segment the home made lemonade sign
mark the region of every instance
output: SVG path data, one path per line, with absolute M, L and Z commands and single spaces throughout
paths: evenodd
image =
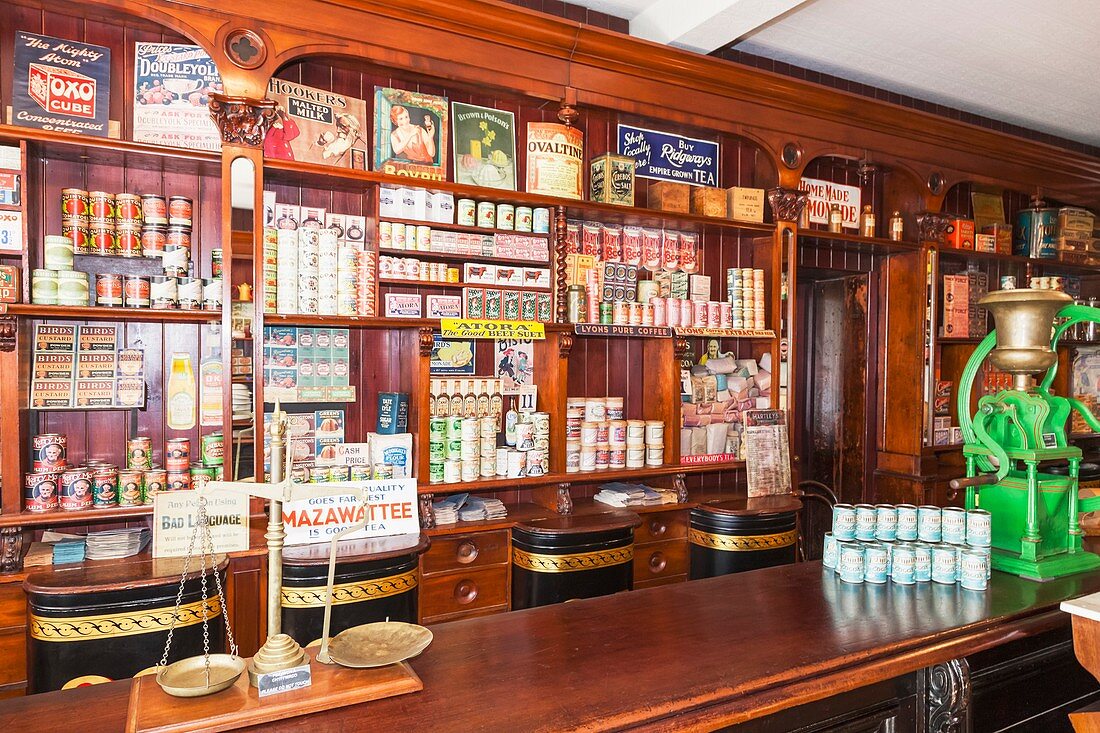
M 800 185 L 802 190 L 809 192 L 807 207 L 810 222 L 827 225 L 830 207 L 834 204 L 839 205 L 843 218 L 843 227 L 853 229 L 858 229 L 859 214 L 861 210 L 861 192 L 858 187 L 839 184 L 823 180 L 803 178 Z

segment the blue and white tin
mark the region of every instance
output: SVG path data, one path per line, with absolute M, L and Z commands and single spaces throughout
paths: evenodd
M 991 516 L 989 512 L 981 509 L 974 509 L 967 512 L 966 541 L 968 545 L 975 547 L 989 547 L 991 544 Z
M 966 550 L 961 553 L 960 574 L 960 581 L 963 588 L 974 590 L 986 590 L 988 586 L 987 570 L 988 566 L 988 560 L 984 553 L 972 550 Z
M 946 507 L 941 510 L 941 533 L 943 542 L 954 545 L 964 545 L 966 541 L 966 524 L 967 514 L 965 509 L 958 507 Z
M 975 552 L 984 556 L 986 560 L 986 577 L 987 581 L 991 578 L 992 564 L 991 551 L 991 547 L 966 547 L 967 551 L 971 552 Z
M 900 504 L 896 506 L 897 514 L 896 539 L 900 541 L 914 541 L 918 539 L 918 507 L 908 504 Z
M 918 507 L 918 538 L 921 542 L 938 543 L 941 541 L 941 509 L 937 506 L 926 505 Z
M 880 504 L 876 506 L 876 540 L 892 542 L 897 539 L 896 535 L 898 520 L 897 508 L 893 505 L 887 504 Z
M 863 583 L 864 577 L 864 547 L 856 543 L 843 543 L 838 543 L 838 566 L 840 578 L 843 582 L 854 583 Z
M 866 504 L 859 504 L 855 506 L 856 514 L 856 539 L 863 541 L 872 541 L 875 539 L 877 520 L 877 512 L 874 505 Z
M 854 506 L 850 504 L 836 504 L 833 508 L 833 515 L 832 532 L 838 542 L 843 542 L 850 541 L 856 539 L 856 511 Z
M 878 543 L 873 543 L 864 546 L 864 579 L 866 583 L 885 584 L 889 575 L 889 551 L 885 545 Z
M 912 585 L 915 581 L 915 572 L 916 550 L 914 546 L 902 543 L 895 546 L 892 553 L 891 572 L 891 577 L 894 582 L 901 585 Z
M 931 551 L 931 546 L 925 543 L 913 543 L 914 553 L 914 577 L 917 582 L 927 582 L 931 581 L 932 556 Z
M 932 567 L 931 578 L 933 582 L 944 584 L 954 584 L 956 580 L 956 563 L 957 558 L 955 546 L 941 544 L 932 545 Z
M 832 532 L 828 532 L 824 534 L 823 553 L 822 560 L 825 568 L 834 569 L 836 568 L 838 558 L 837 553 L 838 549 L 837 544 L 837 540 Z

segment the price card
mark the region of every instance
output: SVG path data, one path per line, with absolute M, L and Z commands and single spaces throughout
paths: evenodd
M 17 211 L 0 211 L 0 251 L 21 253 L 24 248 L 22 218 L 22 213 Z

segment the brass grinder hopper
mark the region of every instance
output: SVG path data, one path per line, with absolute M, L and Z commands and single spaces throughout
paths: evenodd
M 1014 387 L 1025 391 L 1034 386 L 1034 375 L 1045 372 L 1057 362 L 1057 354 L 1050 347 L 1055 316 L 1063 307 L 1072 303 L 1072 298 L 1064 292 L 1051 290 L 1013 289 L 992 292 L 980 300 L 978 305 L 987 308 L 994 316 L 996 327 L 996 346 L 988 356 L 992 364 L 1002 371 L 1014 375 Z

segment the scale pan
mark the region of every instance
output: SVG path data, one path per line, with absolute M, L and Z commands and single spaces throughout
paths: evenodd
M 210 666 L 210 685 L 206 684 L 205 662 L 203 655 L 192 656 L 169 665 L 158 673 L 157 682 L 167 694 L 177 697 L 198 697 L 222 691 L 233 685 L 245 669 L 245 661 L 237 656 L 226 654 L 210 654 L 209 658 Z
M 339 665 L 352 668 L 364 668 L 384 666 L 400 662 L 418 655 L 430 644 L 433 638 L 432 632 L 423 626 L 399 622 L 378 622 L 358 626 L 345 630 L 332 639 L 329 646 L 329 657 Z

